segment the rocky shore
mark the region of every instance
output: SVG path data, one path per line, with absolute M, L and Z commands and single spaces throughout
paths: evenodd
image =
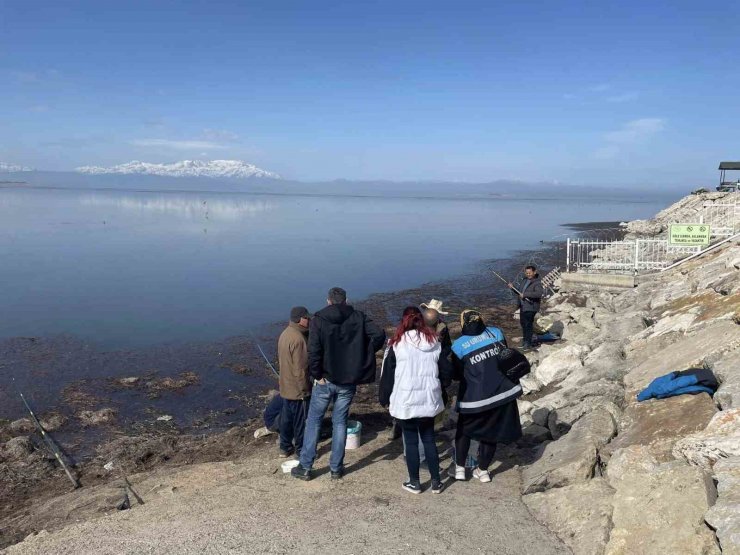
M 548 300 L 546 314 L 562 324 L 564 341 L 530 355 L 535 368 L 525 383 L 531 397 L 543 388 L 556 390 L 520 404 L 521 415 L 532 436 L 546 437 L 532 463 L 522 469 L 522 498 L 537 519 L 556 533 L 575 554 L 693 553 L 740 553 L 740 299 L 740 244 L 732 241 L 722 248 L 663 273 L 645 276 L 637 287 L 617 294 L 600 291 L 560 292 Z M 722 384 L 713 398 L 705 393 L 637 402 L 635 395 L 659 375 L 698 367 L 710 368 Z M 658 220 L 628 224 L 628 232 L 661 233 L 672 210 L 685 210 L 697 200 L 690 197 L 658 215 Z
M 272 438 L 253 439 L 259 420 L 250 420 L 219 434 L 202 436 L 160 431 L 135 437 L 124 435 L 101 445 L 94 456 L 77 469 L 85 487 L 69 493 L 61 472 L 28 437 L 31 429 L 0 428 L 0 548 L 19 541 L 8 553 L 74 552 L 79 553 L 125 553 L 156 544 L 158 552 L 329 550 L 339 540 L 348 552 L 415 550 L 431 553 L 472 550 L 512 553 L 639 554 L 740 553 L 740 243 L 733 242 L 669 271 L 643 276 L 637 288 L 620 291 L 588 290 L 559 291 L 544 304 L 544 313 L 562 332 L 563 340 L 529 353 L 534 370 L 523 382 L 527 394 L 518 402 L 526 437 L 518 444 L 498 451 L 493 484 L 451 483 L 443 496 L 407 496 L 398 488 L 404 471 L 401 444 L 385 440 L 389 416 L 376 403 L 375 386 L 362 387 L 351 413 L 364 423 L 364 447 L 348 454 L 348 475 L 340 485 L 323 478 L 299 485 L 281 474 Z M 659 375 L 694 367 L 710 368 L 722 384 L 714 397 L 704 393 L 638 402 L 635 395 Z M 509 337 L 519 336 L 510 305 L 492 301 L 490 279 L 480 276 L 480 289 L 462 295 L 450 283 L 431 290 L 443 298 L 484 308 L 488 319 L 502 324 Z M 427 288 L 369 300 L 366 308 L 378 320 L 387 323 L 394 308 L 430 295 Z M 691 197 L 660 213 L 658 221 L 630 222 L 625 231 L 645 236 L 664 232 L 671 210 L 682 210 L 697 200 Z M 123 474 L 146 505 L 129 495 L 131 510 L 116 510 L 126 490 Z M 450 431 L 440 433 L 443 464 L 449 464 Z M 411 516 L 425 532 L 403 531 L 400 523 Z M 90 421 L 115 415 L 90 413 Z M 452 337 L 459 335 L 459 326 L 451 322 Z M 314 526 L 317 513 L 323 515 L 321 528 Z M 320 465 L 325 463 L 327 445 L 323 445 Z

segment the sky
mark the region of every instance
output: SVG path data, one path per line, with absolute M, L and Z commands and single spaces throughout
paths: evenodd
M 683 187 L 715 186 L 719 160 L 740 160 L 739 2 L 626 0 L 611 2 L 537 2 L 401 0 L 381 1 L 148 1 L 0 0 L 0 161 L 49 170 L 69 170 L 82 165 L 113 165 L 135 160 L 161 163 L 189 159 L 240 159 L 295 180 L 357 179 L 475 181 L 514 179 L 600 186 Z

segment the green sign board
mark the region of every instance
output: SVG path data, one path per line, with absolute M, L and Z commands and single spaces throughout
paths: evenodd
M 671 224 L 669 234 L 669 245 L 692 246 L 704 246 L 709 245 L 710 241 L 711 233 L 709 225 L 696 223 L 698 224 Z

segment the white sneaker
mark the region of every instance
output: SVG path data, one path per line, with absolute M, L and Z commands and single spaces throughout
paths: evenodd
M 273 432 L 266 428 L 267 427 L 263 427 L 258 429 L 254 432 L 254 438 L 259 438 L 272 434 Z
M 466 480 L 466 470 L 464 466 L 461 466 L 455 465 L 455 479 L 458 480 L 462 481 Z
M 486 470 L 482 470 L 476 467 L 473 472 L 473 478 L 479 479 L 481 483 L 486 483 L 491 482 L 491 478 L 489 472 Z

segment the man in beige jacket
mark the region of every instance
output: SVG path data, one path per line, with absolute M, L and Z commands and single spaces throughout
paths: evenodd
M 306 418 L 311 392 L 311 386 L 308 370 L 307 340 L 310 315 L 306 307 L 293 307 L 291 311 L 289 324 L 281 334 L 278 341 L 278 357 L 280 373 L 279 383 L 280 387 L 280 395 L 284 400 L 281 414 L 279 447 L 281 456 L 288 457 L 302 449 Z

